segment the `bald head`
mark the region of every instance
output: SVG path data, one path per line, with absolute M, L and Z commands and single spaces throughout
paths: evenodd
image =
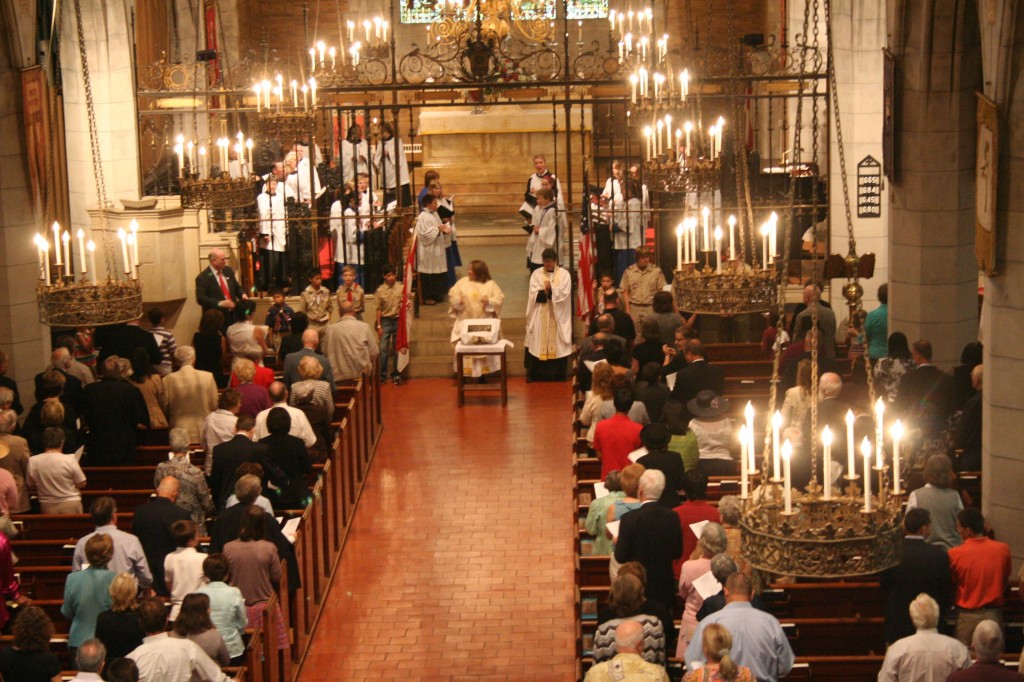
M 819 381 L 819 389 L 823 399 L 834 398 L 839 394 L 843 384 L 842 379 L 839 374 L 832 372 L 826 372 L 821 377 Z
M 268 388 L 268 394 L 274 404 L 283 403 L 287 401 L 289 393 L 286 385 L 281 381 L 273 381 Z
M 61 369 L 65 369 L 69 366 L 71 359 L 71 355 L 67 348 L 63 347 L 58 347 L 53 350 L 51 354 L 51 362 L 54 368 Z
M 319 343 L 319 333 L 314 329 L 307 328 L 302 334 L 301 340 L 304 348 L 315 349 Z
M 750 579 L 744 574 L 740 572 L 736 572 L 728 577 L 724 587 L 724 591 L 727 603 L 738 602 L 749 602 L 752 595 L 752 587 Z
M 816 285 L 806 285 L 803 292 L 803 300 L 805 304 L 809 305 L 819 300 L 821 291 Z
M 163 498 L 171 500 L 172 502 L 176 500 L 179 494 L 180 486 L 178 479 L 172 476 L 166 476 L 159 481 L 156 491 L 157 496 Z
M 608 314 L 601 314 L 596 321 L 596 327 L 600 332 L 612 333 L 614 330 L 614 318 Z
M 643 651 L 643 627 L 638 621 L 632 620 L 625 620 L 616 627 L 615 636 L 616 651 L 620 654 L 626 653 L 639 654 Z
M 339 314 L 344 317 L 345 316 L 354 316 L 355 312 L 355 308 L 353 302 L 345 300 L 347 301 L 342 301 L 339 305 Z

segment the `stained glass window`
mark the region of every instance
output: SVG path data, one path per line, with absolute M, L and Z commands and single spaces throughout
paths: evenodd
M 571 20 L 594 19 L 606 19 L 609 11 L 609 0 L 568 0 L 567 5 L 567 18 Z
M 400 21 L 404 24 L 428 24 L 439 20 L 438 0 L 401 0 Z M 607 17 L 609 5 L 608 0 L 567 0 L 567 12 L 569 20 L 590 19 L 603 19 Z M 550 20 L 556 19 L 556 14 L 561 4 L 561 0 L 522 0 L 517 18 L 542 18 Z

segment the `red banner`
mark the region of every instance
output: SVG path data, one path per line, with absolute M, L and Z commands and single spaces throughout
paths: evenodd
M 47 161 L 49 153 L 49 120 L 48 91 L 42 67 L 30 67 L 22 71 L 23 108 L 26 139 L 26 160 L 28 167 L 32 193 L 36 205 L 40 210 L 45 207 L 48 185 Z

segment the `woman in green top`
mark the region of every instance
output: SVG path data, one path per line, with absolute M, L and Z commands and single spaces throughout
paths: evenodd
M 611 554 L 614 546 L 606 532 L 606 527 L 608 508 L 618 500 L 624 499 L 626 495 L 621 486 L 621 476 L 619 471 L 615 470 L 609 473 L 605 480 L 604 485 L 609 494 L 599 498 L 595 497 L 590 503 L 585 525 L 587 532 L 594 537 L 592 554 L 602 556 Z
M 70 574 L 65 584 L 64 599 L 61 612 L 71 623 L 68 639 L 68 648 L 77 648 L 85 641 L 94 637 L 97 617 L 112 606 L 109 588 L 116 574 L 106 568 L 113 555 L 113 542 L 110 536 L 105 534 L 96 534 L 87 541 L 85 547 L 85 555 L 89 564 L 88 568 Z
M 666 450 L 680 454 L 684 467 L 684 472 L 696 468 L 699 458 L 699 450 L 696 434 L 688 428 L 686 409 L 680 401 L 672 399 L 665 403 L 662 412 L 662 419 L 673 435 Z

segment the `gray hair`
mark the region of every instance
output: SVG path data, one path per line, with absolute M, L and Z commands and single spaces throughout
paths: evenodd
M 820 377 L 819 384 L 819 391 L 822 398 L 832 398 L 837 396 L 842 388 L 843 382 L 839 374 L 832 372 L 826 372 Z
M 728 547 L 728 543 L 724 527 L 720 524 L 712 522 L 705 525 L 697 545 L 704 550 L 705 555 L 713 556 L 725 552 Z
M 168 438 L 171 452 L 178 454 L 187 452 L 190 441 L 190 435 L 186 429 L 180 427 L 176 427 L 169 430 Z
M 972 637 L 972 647 L 979 661 L 990 662 L 998 661 L 1004 650 L 1004 638 L 1001 627 L 996 621 L 988 619 L 977 624 Z
M 909 612 L 911 620 L 917 630 L 933 629 L 936 628 L 939 620 L 940 612 L 939 605 L 931 596 L 926 593 L 921 593 L 909 604 Z
M 67 348 L 60 346 L 61 347 L 54 348 L 51 353 L 51 362 L 54 367 L 60 369 L 65 369 L 70 365 L 71 355 Z
M 196 356 L 195 349 L 191 346 L 185 345 L 178 347 L 174 354 L 174 359 L 178 366 L 193 365 L 195 362 Z
M 723 523 L 733 526 L 737 526 L 740 521 L 742 509 L 742 505 L 738 497 L 734 495 L 728 495 L 722 497 L 719 501 L 718 510 Z
M 234 492 L 240 503 L 245 504 L 252 504 L 259 497 L 262 492 L 262 486 L 259 478 L 254 475 L 248 474 L 240 477 L 236 482 L 234 488 Z
M 13 410 L 8 409 L 4 410 L 0 410 L 0 433 L 11 434 L 17 426 L 17 415 Z M 0 403 L 3 403 L 3 396 L 0 394 Z
M 261 360 L 263 356 L 263 350 L 258 344 L 253 341 L 245 341 L 235 352 L 236 357 L 239 357 L 251 360 L 255 363 Z
M 75 655 L 75 659 L 77 667 L 80 672 L 99 673 L 103 666 L 107 652 L 105 646 L 99 639 L 94 638 L 85 641 L 79 647 Z
M 711 573 L 718 582 L 724 585 L 730 575 L 734 573 L 738 572 L 738 567 L 732 557 L 725 553 L 720 553 L 713 556 L 711 560 L 710 567 Z
M 639 487 L 642 492 L 642 501 L 648 501 L 660 499 L 666 484 L 664 473 L 659 470 L 653 469 L 646 469 L 639 479 Z
M 644 635 L 642 626 L 638 621 L 630 620 L 625 620 L 616 627 L 615 634 L 615 642 L 616 650 L 621 653 L 625 650 L 635 650 L 639 649 Z
M 102 367 L 102 373 L 103 377 L 116 379 L 121 377 L 120 357 L 115 355 L 110 355 L 104 361 Z

